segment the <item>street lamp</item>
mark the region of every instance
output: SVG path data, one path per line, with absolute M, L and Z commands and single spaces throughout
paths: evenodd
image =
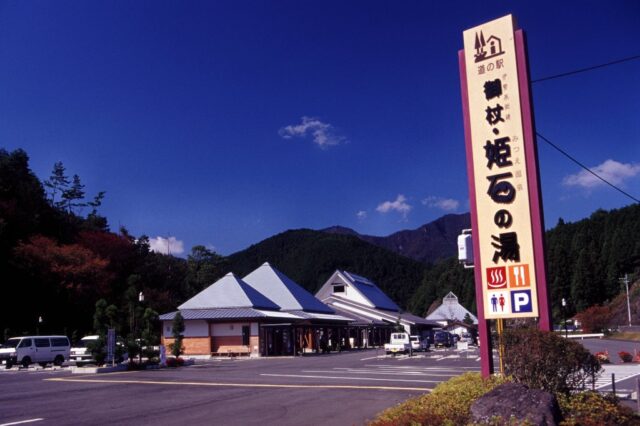
M 568 338 L 567 322 L 566 313 L 566 299 L 564 298 L 562 298 L 562 307 L 564 323 L 565 333 L 565 338 Z
M 139 326 L 138 329 L 140 329 L 140 330 L 138 342 L 139 356 L 139 362 L 141 365 L 142 361 L 142 331 Z M 138 295 L 138 300 L 141 306 L 144 301 L 144 295 L 142 291 L 140 291 Z

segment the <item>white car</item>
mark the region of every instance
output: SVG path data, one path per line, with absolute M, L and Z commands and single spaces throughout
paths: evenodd
M 98 335 L 90 335 L 84 337 L 70 349 L 70 361 L 76 365 L 81 366 L 87 364 L 95 364 L 96 362 L 91 351 L 91 346 L 100 339 Z M 128 355 L 124 349 L 124 345 L 118 341 L 115 356 L 115 361 L 119 363 L 128 359 Z M 107 360 L 109 363 L 111 360 Z
M 412 349 L 412 351 L 425 351 L 427 350 L 429 345 L 427 341 L 423 341 L 420 337 L 421 336 L 414 335 L 410 336 L 410 340 Z
M 9 338 L 0 349 L 0 364 L 4 364 L 6 368 L 10 368 L 14 365 L 20 364 L 24 367 L 28 367 L 31 363 L 37 363 L 44 367 L 49 363 L 59 366 L 63 364 L 69 358 L 70 348 L 69 339 L 65 336 L 28 336 Z

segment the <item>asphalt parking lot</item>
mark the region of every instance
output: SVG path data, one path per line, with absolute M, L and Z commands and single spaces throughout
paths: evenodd
M 439 350 L 413 356 L 385 356 L 383 351 L 371 350 L 292 358 L 250 359 L 229 359 L 204 361 L 182 368 L 86 375 L 71 374 L 69 369 L 35 368 L 24 370 L 14 369 L 0 373 L 0 378 L 6 391 L 0 395 L 0 425 L 33 423 L 62 425 L 107 424 L 144 424 L 288 425 L 359 425 L 374 417 L 377 413 L 410 397 L 428 392 L 440 382 L 468 371 L 480 371 L 476 349 L 460 353 L 452 350 Z
M 413 356 L 385 356 L 383 351 L 371 350 L 291 358 L 225 359 L 198 361 L 195 365 L 181 368 L 85 375 L 72 374 L 69 368 L 42 368 L 38 366 L 27 369 L 0 370 L 0 382 L 4 385 L 0 397 L 0 426 L 13 424 L 92 425 L 100 424 L 139 425 L 189 424 L 244 425 L 361 425 L 381 411 L 410 397 L 429 392 L 439 383 L 468 371 L 480 371 L 480 364 L 477 349 L 472 347 L 469 351 L 435 350 Z M 639 364 L 621 364 L 617 358 L 618 350 L 633 352 L 635 343 L 593 339 L 580 342 L 593 352 L 608 349 L 614 364 L 607 365 L 594 387 L 601 392 L 611 392 L 611 373 L 615 374 L 616 390 L 620 397 L 630 397 L 635 390 L 640 373 Z

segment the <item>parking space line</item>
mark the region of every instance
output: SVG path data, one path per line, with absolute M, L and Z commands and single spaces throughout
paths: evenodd
M 400 375 L 423 376 L 446 377 L 450 377 L 456 374 L 444 374 L 430 373 L 422 371 L 401 371 L 379 370 L 365 369 L 367 370 L 345 369 L 338 369 L 341 371 L 337 371 L 335 370 L 302 370 L 303 373 L 340 373 L 363 374 L 388 375 L 396 376 Z
M 441 381 L 431 380 L 403 379 L 393 379 L 373 378 L 361 377 L 327 376 L 305 375 L 284 374 L 266 373 L 261 374 L 261 376 L 278 377 L 308 378 L 324 379 L 347 380 L 356 380 L 377 381 L 400 382 L 430 383 L 438 383 Z M 425 388 L 407 388 L 407 390 L 428 390 Z M 392 387 L 392 389 L 404 389 L 402 388 Z
M 33 418 L 35 419 L 30 419 L 19 421 L 18 421 L 7 423 L 0 424 L 0 426 L 9 426 L 22 424 L 38 422 L 38 421 L 42 421 L 45 419 L 43 418 Z
M 367 385 L 360 386 L 356 385 L 326 385 L 314 384 L 310 385 L 298 384 L 274 384 L 252 383 L 227 383 L 205 382 L 169 382 L 163 381 L 131 380 L 117 379 L 111 380 L 89 379 L 53 378 L 43 380 L 48 381 L 110 384 L 130 384 L 153 385 L 192 386 L 215 387 L 230 387 L 253 388 L 315 388 L 338 389 L 373 390 L 390 390 L 431 392 L 430 388 L 412 387 L 375 386 Z M 386 379 L 376 379 L 380 381 Z

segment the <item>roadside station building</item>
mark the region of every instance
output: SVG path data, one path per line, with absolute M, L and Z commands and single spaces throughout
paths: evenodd
M 367 279 L 347 272 L 336 271 L 315 296 L 268 263 L 264 264 L 243 278 L 228 274 L 179 306 L 177 311 L 161 315 L 162 329 L 162 344 L 167 345 L 173 343 L 171 328 L 175 314 L 179 311 L 184 318 L 185 326 L 183 345 L 185 355 L 206 357 L 224 355 L 279 356 L 347 349 L 381 346 L 389 341 L 389 337 L 399 324 L 408 332 L 424 336 L 427 331 L 437 326 L 437 323 L 401 311 L 399 307 L 373 283 Z
M 367 278 L 345 271 L 336 270 L 315 295 L 338 314 L 354 319 L 350 326 L 352 345 L 357 347 L 376 346 L 381 346 L 389 341 L 389 337 L 399 324 L 408 333 L 426 338 L 429 331 L 440 326 L 436 322 L 402 311 L 399 306 L 388 297 L 377 285 Z

